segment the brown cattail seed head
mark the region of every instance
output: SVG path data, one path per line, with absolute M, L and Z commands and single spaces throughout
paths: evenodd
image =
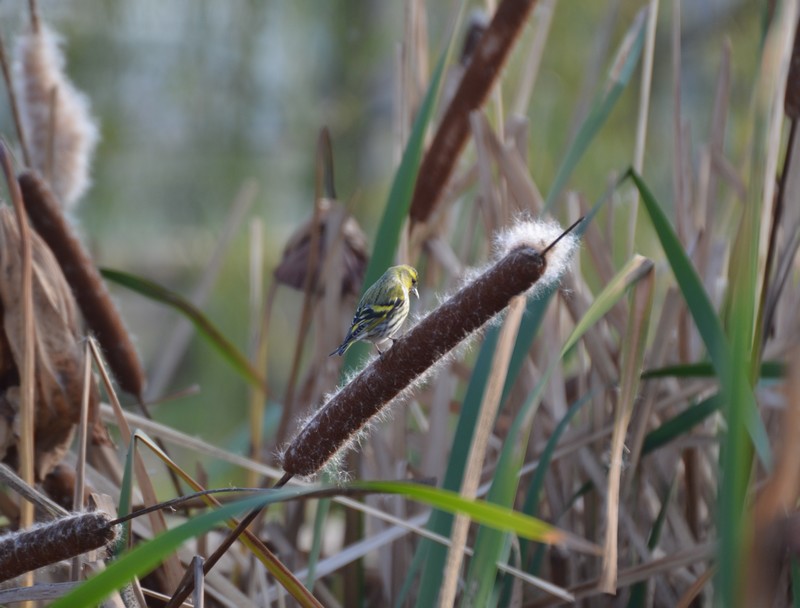
M 531 247 L 521 247 L 512 250 L 495 264 L 432 312 L 339 392 L 310 419 L 283 454 L 283 468 L 288 473 L 302 476 L 313 475 L 342 448 L 350 443 L 364 426 L 389 403 L 459 343 L 505 308 L 512 297 L 528 291 L 542 276 L 547 266 L 546 259 Z
M 111 520 L 109 515 L 101 511 L 94 511 L 70 516 L 21 532 L 16 532 L 0 538 L 0 581 L 8 580 L 30 571 L 65 560 L 108 545 L 116 538 L 116 527 L 109 525 Z
M 103 349 L 109 366 L 122 389 L 131 394 L 141 398 L 145 384 L 145 375 L 132 342 L 117 310 L 93 262 L 68 224 L 50 188 L 36 173 L 25 171 L 19 177 L 19 182 L 28 214 L 35 229 L 53 251 L 70 286 L 84 318 Z

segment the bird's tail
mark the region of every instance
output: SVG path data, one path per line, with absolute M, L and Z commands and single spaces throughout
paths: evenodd
M 341 356 L 345 353 L 349 346 L 350 346 L 351 342 L 346 340 L 346 341 L 342 343 L 339 347 L 329 354 L 329 356 L 333 356 L 333 355 L 337 354 Z

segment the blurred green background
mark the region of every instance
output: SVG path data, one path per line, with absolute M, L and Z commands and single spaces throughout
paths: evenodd
M 371 1 L 277 2 L 191 0 L 118 2 L 108 0 L 40 0 L 41 17 L 64 37 L 69 76 L 89 98 L 102 134 L 93 169 L 94 185 L 72 217 L 99 264 L 141 275 L 188 296 L 204 270 L 237 192 L 250 177 L 260 188 L 251 215 L 264 221 L 266 272 L 268 278 L 290 233 L 311 213 L 314 190 L 314 152 L 320 127 L 331 128 L 338 192 L 372 240 L 398 157 L 397 128 L 398 68 L 404 21 L 404 3 Z M 555 2 L 555 14 L 530 108 L 530 170 L 540 189 L 545 192 L 586 107 L 604 79 L 613 54 L 642 1 Z M 727 0 L 683 3 L 682 105 L 693 154 L 698 154 L 707 136 L 717 74 L 725 38 L 734 40 L 731 113 L 746 113 L 752 88 L 762 3 Z M 167 393 L 198 382 L 202 393 L 157 407 L 158 419 L 218 445 L 244 451 L 247 422 L 247 385 L 207 344 L 195 337 Z M 645 173 L 664 201 L 670 200 L 673 145 L 673 91 L 669 24 L 673 2 L 661 2 Z M 632 161 L 639 84 L 637 75 L 569 184 L 593 201 L 606 189 L 611 172 L 625 169 Z M 205 312 L 244 352 L 251 346 L 248 331 L 248 220 L 236 236 Z M 179 317 L 172 311 L 112 285 L 112 290 L 149 370 Z M 298 322 L 301 294 L 282 290 L 273 313 L 269 381 L 274 398 L 283 396 Z M 428 6 L 430 65 L 446 43 L 447 28 L 457 4 L 435 1 Z M 26 1 L 0 3 L 0 25 L 7 51 L 12 51 L 15 36 L 29 26 Z M 529 24 L 511 59 L 503 93 L 512 96 L 534 30 Z M 732 161 L 738 161 L 743 134 L 729 131 L 726 144 Z M 0 110 L 3 137 L 16 140 L 6 102 Z

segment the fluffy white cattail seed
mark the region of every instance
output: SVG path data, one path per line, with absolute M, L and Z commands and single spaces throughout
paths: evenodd
M 21 35 L 17 41 L 15 57 L 16 78 L 22 123 L 30 153 L 32 166 L 45 176 L 65 208 L 72 208 L 89 186 L 91 158 L 98 140 L 98 129 L 92 118 L 88 100 L 85 95 L 76 89 L 65 73 L 65 61 L 57 34 L 42 24 L 37 30 Z

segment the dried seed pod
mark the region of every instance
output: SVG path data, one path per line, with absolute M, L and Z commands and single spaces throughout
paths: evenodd
M 575 240 L 564 244 L 550 270 L 545 256 L 524 241 L 525 230 L 511 230 L 506 241 L 506 255 L 428 315 L 329 400 L 303 427 L 282 455 L 282 465 L 287 474 L 305 476 L 314 474 L 338 453 L 356 440 L 361 430 L 378 414 L 462 341 L 502 311 L 513 297 L 557 278 L 563 270 L 575 244 Z M 546 281 L 539 282 L 547 271 Z
M 273 273 L 279 282 L 299 290 L 304 290 L 306 274 L 308 270 L 311 245 L 311 232 L 313 218 L 301 225 L 289 239 L 284 249 L 281 261 Z M 344 256 L 345 272 L 342 283 L 342 295 L 358 296 L 366 269 L 367 257 L 366 247 L 367 240 L 357 221 L 349 215 L 342 225 L 342 235 L 344 242 Z M 341 207 L 340 203 L 326 199 L 321 199 L 320 203 L 319 220 L 318 261 L 316 272 L 317 276 L 313 277 L 313 285 L 324 285 L 324 281 L 319 281 L 318 277 L 324 252 L 330 250 L 332 241 L 337 235 L 330 235 L 329 222 L 333 206 Z
M 116 526 L 109 525 L 112 518 L 101 510 L 69 516 L 23 531 L 10 534 L 0 538 L 0 581 L 9 580 L 27 572 L 65 560 L 108 545 L 116 539 Z
M 54 195 L 46 183 L 36 173 L 25 171 L 18 177 L 25 205 L 35 230 L 47 243 L 55 255 L 71 288 L 85 320 L 103 348 L 108 364 L 122 389 L 141 399 L 145 386 L 145 375 L 130 337 L 97 269 L 66 221 Z
M 31 232 L 33 271 L 33 310 L 36 340 L 35 411 L 35 455 L 37 479 L 41 479 L 61 460 L 69 447 L 75 425 L 79 418 L 83 387 L 84 352 L 79 343 L 80 331 L 74 298 L 51 251 L 39 236 Z M 13 462 L 16 457 L 16 435 L 14 427 L 19 410 L 19 375 L 24 349 L 21 294 L 19 288 L 21 277 L 20 239 L 15 214 L 9 207 L 0 207 L 0 303 L 2 307 L 3 335 L 0 362 L 0 409 L 7 414 L 0 419 L 0 457 Z M 95 421 L 99 399 L 96 387 L 93 383 L 90 392 L 90 414 Z
M 73 86 L 64 71 L 64 57 L 59 47 L 58 35 L 41 23 L 36 30 L 19 37 L 16 52 L 16 65 L 21 117 L 30 151 L 32 166 L 46 176 L 59 200 L 68 208 L 74 205 L 89 186 L 91 158 L 98 140 L 98 130 L 91 116 L 87 98 Z

